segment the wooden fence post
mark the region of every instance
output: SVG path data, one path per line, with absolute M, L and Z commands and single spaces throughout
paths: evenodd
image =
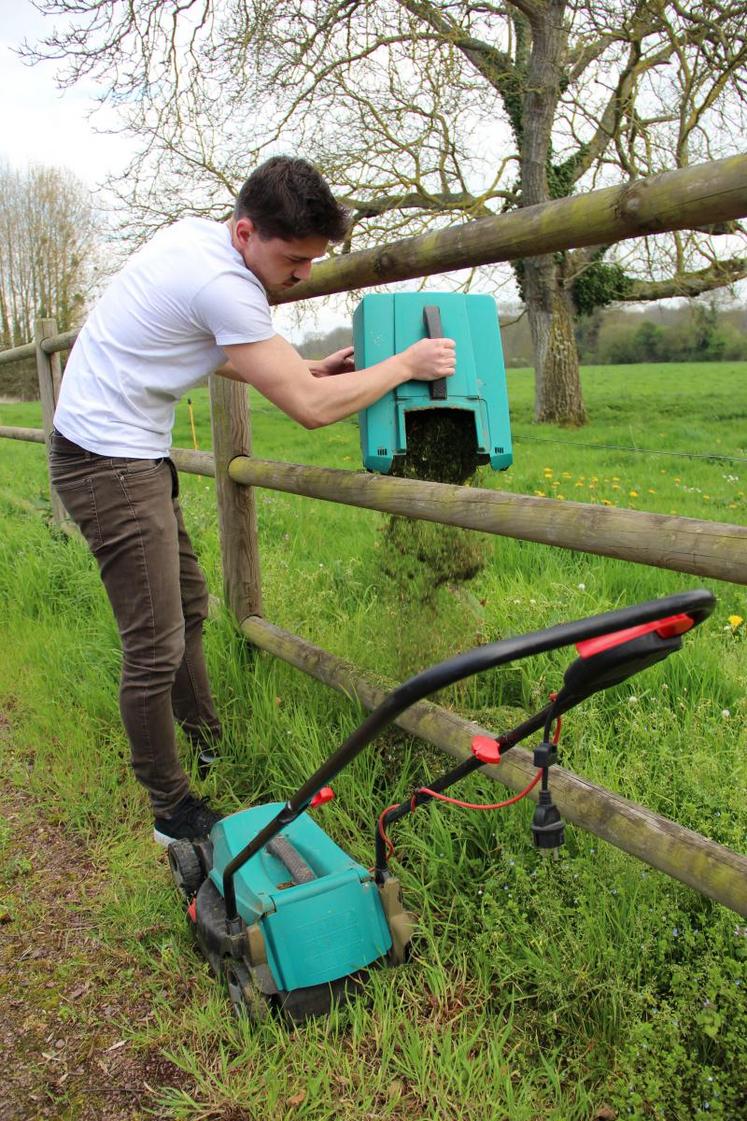
M 240 625 L 249 616 L 262 614 L 260 567 L 257 534 L 255 490 L 232 481 L 228 473 L 228 465 L 236 455 L 251 455 L 251 432 L 247 385 L 219 375 L 213 375 L 210 380 L 211 417 L 220 542 L 223 571 L 224 599 Z
M 34 341 L 36 362 L 42 412 L 42 420 L 48 463 L 50 442 L 54 413 L 59 393 L 62 377 L 60 357 L 58 351 L 49 356 L 42 348 L 42 341 L 58 333 L 56 318 L 41 318 L 34 321 Z M 62 528 L 70 524 L 65 509 L 50 479 L 50 493 L 53 519 L 56 525 Z

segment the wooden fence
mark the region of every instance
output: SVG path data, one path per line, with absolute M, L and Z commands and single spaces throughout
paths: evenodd
M 247 640 L 372 709 L 385 694 L 354 666 L 263 619 L 254 487 L 262 487 L 631 561 L 747 585 L 747 529 L 741 526 L 498 492 L 262 460 L 252 458 L 250 411 L 245 387 L 226 378 L 210 378 L 213 454 L 174 448 L 171 455 L 180 471 L 215 477 L 225 599 Z M 491 263 L 698 225 L 713 224 L 747 216 L 747 156 L 739 156 L 633 183 L 469 223 L 375 250 L 341 257 L 318 266 L 312 278 L 283 299 L 298 299 L 473 265 Z M 558 807 L 565 818 L 747 917 L 747 858 L 557 766 L 552 779 Z M 0 437 L 48 444 L 60 379 L 59 353 L 73 346 L 76 332 L 58 334 L 54 320 L 37 322 L 33 343 L 0 353 L 0 364 L 34 356 L 38 367 L 43 429 L 0 427 Z M 473 735 L 493 733 L 432 703 L 420 701 L 400 717 L 397 725 L 459 759 L 466 756 Z M 484 772 L 515 791 L 524 787 L 534 771 L 530 752 L 516 747 L 497 768 L 485 767 Z M 53 492 L 55 521 L 64 525 L 64 512 Z

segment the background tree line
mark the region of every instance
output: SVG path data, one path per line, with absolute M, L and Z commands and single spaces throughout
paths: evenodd
M 7 164 L 0 164 L 0 350 L 27 344 L 33 338 L 34 320 L 41 317 L 55 317 L 61 333 L 81 324 L 96 279 L 96 266 L 99 250 L 94 210 L 88 189 L 69 171 L 55 167 L 32 166 L 24 170 L 14 170 Z M 0 395 L 28 400 L 38 396 L 35 365 L 33 361 L 16 363 L 0 368 Z

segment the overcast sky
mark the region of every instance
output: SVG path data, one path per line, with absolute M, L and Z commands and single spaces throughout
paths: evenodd
M 51 63 L 28 66 L 21 62 L 13 50 L 27 37 L 32 40 L 52 29 L 55 22 L 35 11 L 29 0 L 0 0 L 0 156 L 18 170 L 34 162 L 68 168 L 93 189 L 98 186 L 108 173 L 118 171 L 125 165 L 130 149 L 127 142 L 120 137 L 97 134 L 86 116 L 96 105 L 92 86 L 59 91 L 54 82 L 55 65 Z

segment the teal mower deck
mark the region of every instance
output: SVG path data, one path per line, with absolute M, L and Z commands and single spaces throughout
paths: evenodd
M 199 946 L 216 975 L 225 979 L 235 1012 L 261 1019 L 275 1011 L 293 1023 L 328 1012 L 333 1001 L 361 987 L 370 968 L 406 962 L 416 929 L 416 918 L 405 909 L 398 881 L 389 868 L 392 846 L 387 830 L 421 805 L 444 797 L 444 791 L 481 766 L 500 763 L 501 755 L 537 732 L 542 733 L 532 752 L 536 773 L 525 790 L 501 803 L 476 808 L 497 810 L 540 788 L 531 828 L 537 850 L 556 853 L 564 838 L 564 824 L 551 796 L 550 774 L 558 758 L 560 717 L 594 693 L 616 685 L 681 649 L 683 635 L 712 613 L 715 600 L 708 590 L 695 590 L 484 645 L 430 667 L 394 689 L 299 789 L 285 800 L 244 809 L 219 821 L 205 841 L 174 841 L 167 850 L 173 878 L 187 906 L 187 915 Z M 490 671 L 513 661 L 575 644 L 577 653 L 547 704 L 510 731 L 474 738 L 469 756 L 427 786 L 418 786 L 400 803 L 383 808 L 375 824 L 373 868 L 364 867 L 337 845 L 310 815 L 334 797 L 329 783 L 376 737 L 414 703 L 475 673 Z
M 474 439 L 474 466 L 489 463 L 494 470 L 504 470 L 512 464 L 512 448 L 504 361 L 495 299 L 488 295 L 428 292 L 365 295 L 353 315 L 353 337 L 356 366 L 364 370 L 426 337 L 447 337 L 456 340 L 456 370 L 451 377 L 429 382 L 412 380 L 401 385 L 359 414 L 361 446 L 364 464 L 367 470 L 387 474 L 408 455 L 408 420 L 426 410 L 448 410 L 463 422 L 465 433 Z

